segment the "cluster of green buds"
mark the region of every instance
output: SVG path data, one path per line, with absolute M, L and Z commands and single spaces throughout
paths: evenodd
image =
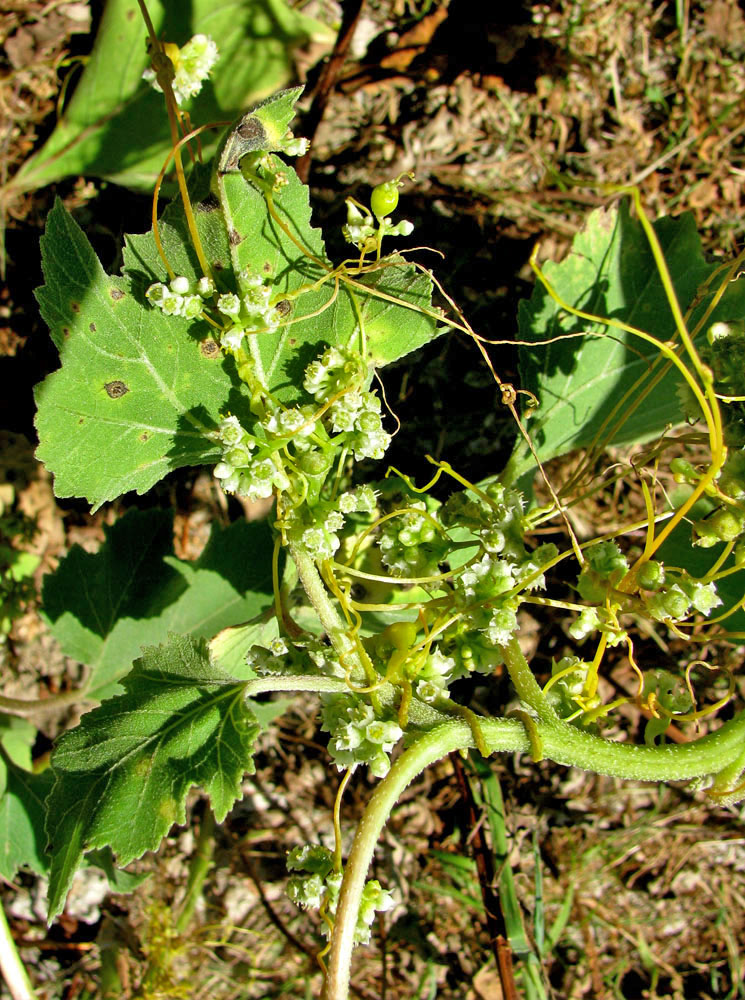
M 625 596 L 615 590 L 630 570 L 627 558 L 614 541 L 603 541 L 585 550 L 586 564 L 578 578 L 577 587 L 583 599 L 601 606 L 585 609 L 570 630 L 570 634 L 580 642 L 596 629 L 605 632 L 610 645 L 625 639 L 625 634 L 602 605 L 611 603 L 623 609 Z M 717 592 L 715 582 L 695 579 L 684 569 L 667 569 L 659 560 L 646 560 L 639 568 L 636 574 L 639 596 L 647 613 L 653 620 L 677 622 L 684 620 L 693 610 L 706 616 L 722 602 Z
M 293 902 L 306 909 L 318 909 L 322 907 L 331 916 L 335 916 L 342 880 L 342 872 L 335 869 L 333 852 L 320 845 L 304 845 L 290 851 L 287 860 L 288 871 L 302 873 L 291 876 L 288 882 L 288 895 Z M 394 906 L 395 902 L 391 892 L 382 888 L 378 880 L 367 880 L 362 893 L 354 935 L 354 944 L 365 944 L 369 941 L 376 912 L 386 912 Z M 331 929 L 324 925 L 323 932 L 327 937 Z
M 383 778 L 390 769 L 390 752 L 403 735 L 401 727 L 387 708 L 382 716 L 377 715 L 371 703 L 354 694 L 325 695 L 323 710 L 323 730 L 330 733 L 328 751 L 339 769 L 354 769 L 360 764 L 366 764 L 374 776 Z
M 745 320 L 714 322 L 707 331 L 706 341 L 699 349 L 702 362 L 708 367 L 712 374 L 714 387 L 725 405 L 722 410 L 725 442 L 728 448 L 742 450 L 745 446 L 745 360 Z M 693 422 L 701 418 L 700 405 L 686 383 L 679 388 L 679 395 L 687 418 Z
M 196 34 L 181 48 L 172 43 L 163 43 L 163 50 L 172 64 L 174 75 L 171 84 L 176 102 L 181 105 L 198 94 L 209 75 L 219 56 L 218 47 L 211 37 L 201 34 Z M 155 69 L 148 67 L 143 73 L 143 77 L 157 92 L 163 92 L 157 77 Z
M 196 319 L 201 315 L 205 305 L 205 301 L 213 297 L 215 290 L 214 284 L 210 278 L 204 276 L 197 282 L 192 282 L 187 276 L 175 276 L 168 285 L 158 282 L 151 284 L 146 291 L 146 297 L 151 304 L 167 315 L 178 316 L 189 319 Z
M 351 199 L 347 199 L 347 223 L 342 228 L 342 233 L 346 241 L 356 246 L 360 251 L 369 252 L 374 251 L 383 236 L 408 236 L 412 233 L 414 228 L 413 223 L 407 220 L 401 220 L 395 224 L 388 218 L 379 219 L 376 226 L 372 215 L 360 208 L 356 202 Z
M 745 450 L 733 450 L 728 453 L 716 483 L 709 484 L 706 490 L 706 502 L 712 507 L 706 514 L 693 522 L 694 544 L 702 548 L 709 548 L 724 543 L 733 542 L 745 537 Z M 680 484 L 696 485 L 703 474 L 686 459 L 674 457 L 669 466 L 676 482 Z M 745 549 L 743 549 L 743 562 L 745 562 Z
M 403 577 L 427 576 L 437 573 L 439 564 L 446 559 L 450 540 L 438 523 L 434 515 L 436 506 L 432 500 L 413 502 L 398 515 L 383 522 L 378 539 L 378 543 L 383 564 L 392 574 Z

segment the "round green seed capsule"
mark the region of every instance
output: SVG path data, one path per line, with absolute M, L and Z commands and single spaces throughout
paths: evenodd
M 376 186 L 372 191 L 370 204 L 372 212 L 379 221 L 395 210 L 398 204 L 399 198 L 398 184 L 394 181 L 388 181 Z
M 418 625 L 414 622 L 397 622 L 388 626 L 383 630 L 382 635 L 396 650 L 403 651 L 410 649 L 417 642 Z

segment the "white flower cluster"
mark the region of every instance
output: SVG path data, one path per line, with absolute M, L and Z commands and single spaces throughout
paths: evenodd
M 333 852 L 319 845 L 305 845 L 291 850 L 287 859 L 287 870 L 304 873 L 290 877 L 287 890 L 290 899 L 303 908 L 318 908 L 325 903 L 327 911 L 331 916 L 335 916 L 342 882 L 342 872 L 334 870 Z M 382 888 L 378 880 L 367 880 L 361 897 L 354 937 L 354 944 L 365 944 L 369 941 L 375 913 L 389 911 L 395 904 L 392 893 Z M 331 930 L 324 925 L 324 932 L 327 937 Z
M 276 409 L 269 411 L 261 424 L 269 438 L 308 437 L 315 431 L 316 423 L 313 417 L 314 410 L 312 406 L 306 406 L 301 408 L 294 407 L 286 410 Z
M 301 538 L 303 546 L 314 559 L 321 560 L 331 558 L 341 544 L 337 532 L 343 528 L 345 519 L 343 514 L 337 510 L 331 510 L 316 525 L 306 528 L 303 532 Z
M 298 521 L 296 531 L 306 551 L 316 560 L 330 559 L 340 546 L 341 542 L 338 534 L 345 525 L 346 515 L 356 513 L 372 513 L 376 506 L 375 490 L 368 486 L 362 486 L 344 493 L 337 499 L 335 507 L 329 509 L 329 505 L 321 505 L 316 509 L 313 523 Z
M 314 637 L 308 638 L 290 643 L 284 636 L 278 636 L 268 641 L 252 645 L 246 654 L 246 663 L 258 676 L 275 675 L 293 675 L 297 676 L 320 675 L 328 677 L 345 678 L 345 672 L 333 647 Z
M 442 696 L 447 694 L 447 690 L 452 682 L 465 674 L 463 670 L 459 668 L 455 658 L 443 655 L 439 649 L 435 649 L 428 657 L 423 667 L 417 675 L 416 686 L 417 697 L 430 704 L 435 702 Z
M 339 769 L 354 769 L 359 763 L 368 764 L 372 775 L 383 778 L 390 769 L 390 752 L 404 733 L 394 719 L 377 719 L 371 705 L 350 694 L 329 696 L 324 700 L 323 717 L 323 729 L 331 734 L 328 746 L 329 752 Z
M 236 417 L 228 416 L 222 419 L 216 436 L 223 448 L 222 460 L 215 465 L 214 474 L 226 492 L 234 493 L 252 500 L 264 499 L 272 496 L 274 489 L 285 490 L 289 488 L 290 482 L 282 466 L 271 456 L 252 455 L 257 446 L 256 440 L 248 432 L 243 429 Z
M 360 513 L 373 513 L 376 508 L 377 501 L 375 492 L 371 486 L 363 485 L 340 495 L 337 502 L 338 508 L 343 514 Z
M 245 334 L 274 332 L 282 324 L 282 316 L 278 309 L 270 303 L 272 293 L 271 286 L 265 284 L 262 278 L 258 276 L 243 275 L 242 287 L 246 290 L 241 298 L 233 292 L 220 295 L 217 301 L 217 309 L 232 322 L 233 326 L 221 334 L 221 345 L 235 354 L 240 348 Z
M 382 427 L 380 399 L 373 393 L 354 386 L 368 380 L 367 367 L 360 354 L 331 346 L 320 358 L 307 366 L 303 386 L 319 403 L 324 403 L 337 394 L 343 394 L 332 403 L 327 412 L 327 419 L 333 433 L 347 435 L 345 443 L 350 447 L 357 461 L 367 458 L 381 459 L 390 443 L 391 437 Z
M 414 226 L 409 220 L 402 220 L 394 225 L 388 216 L 380 220 L 379 226 L 375 226 L 372 214 L 363 212 L 354 202 L 347 199 L 347 224 L 342 227 L 342 233 L 346 241 L 353 244 L 361 251 L 369 252 L 376 249 L 379 240 L 385 236 L 408 236 L 413 232 Z
M 180 106 L 199 93 L 203 83 L 208 77 L 219 56 L 218 47 L 211 37 L 198 33 L 179 49 L 175 44 L 167 44 L 165 48 L 166 54 L 174 66 L 174 76 L 172 87 L 175 99 Z M 158 82 L 155 71 L 151 66 L 143 72 L 143 77 L 156 91 L 163 92 Z
M 369 377 L 368 367 L 359 353 L 336 347 L 328 347 L 321 356 L 306 367 L 303 387 L 318 403 L 323 403 L 338 393 L 367 381 Z
M 168 285 L 158 282 L 149 286 L 146 292 L 146 296 L 149 302 L 167 315 L 178 316 L 190 319 L 194 319 L 200 316 L 204 307 L 204 301 L 212 297 L 215 290 L 214 284 L 210 278 L 204 276 L 195 283 L 185 276 L 175 276 Z

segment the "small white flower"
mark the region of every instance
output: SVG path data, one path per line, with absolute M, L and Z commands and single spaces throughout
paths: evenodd
M 217 45 L 210 37 L 203 34 L 197 34 L 179 49 L 172 45 L 167 46 L 167 54 L 173 64 L 174 72 L 172 87 L 176 101 L 180 105 L 199 93 L 203 83 L 208 77 L 219 55 Z M 163 92 L 151 66 L 143 72 L 143 78 L 148 81 L 155 90 Z
M 241 327 L 235 326 L 227 330 L 221 332 L 220 339 L 221 345 L 228 350 L 234 352 L 238 352 L 242 346 L 245 334 L 245 330 Z
M 238 296 L 232 293 L 225 293 L 220 295 L 217 301 L 217 307 L 224 315 L 231 316 L 237 316 L 240 311 L 241 304 Z

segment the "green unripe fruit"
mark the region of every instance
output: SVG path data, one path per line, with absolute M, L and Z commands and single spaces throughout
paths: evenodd
M 403 552 L 403 557 L 407 564 L 413 567 L 416 567 L 419 561 L 419 549 L 416 545 L 406 546 Z
M 396 650 L 403 651 L 407 650 L 416 644 L 418 631 L 418 625 L 414 622 L 397 622 L 386 627 L 383 631 L 382 635 Z
M 674 458 L 670 463 L 670 469 L 674 477 L 675 481 L 679 483 L 695 481 L 699 479 L 699 474 L 690 462 L 681 458 Z
M 655 560 L 649 560 L 640 567 L 637 574 L 637 581 L 640 587 L 647 590 L 657 591 L 664 584 L 665 578 L 665 573 L 663 565 L 659 562 Z
M 743 522 L 742 518 L 730 510 L 722 508 L 716 512 L 704 522 L 715 536 L 723 541 L 727 542 L 735 540 L 743 532 Z
M 372 212 L 379 221 L 395 210 L 398 204 L 399 198 L 399 191 L 397 182 L 393 181 L 387 181 L 375 187 L 372 192 L 370 204 Z
M 331 463 L 328 456 L 321 450 L 315 449 L 301 454 L 297 460 L 297 465 L 301 472 L 311 476 L 317 476 L 327 471 Z
M 678 619 L 683 617 L 687 614 L 690 604 L 686 595 L 677 589 L 672 589 L 662 594 L 662 606 L 666 614 L 673 619 Z

